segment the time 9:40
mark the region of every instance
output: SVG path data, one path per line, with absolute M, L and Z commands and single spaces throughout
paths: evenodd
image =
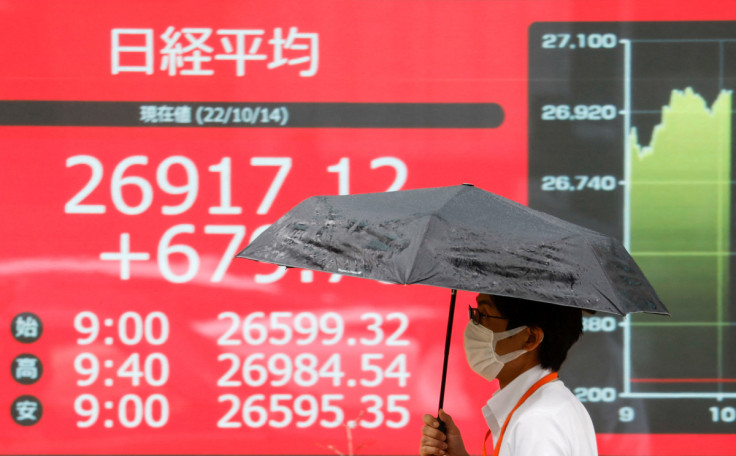
M 167 357 L 161 353 L 152 353 L 145 356 L 142 361 L 140 353 L 131 353 L 118 367 L 114 375 L 118 378 L 129 378 L 132 386 L 139 386 L 142 378 L 149 386 L 159 387 L 165 385 L 169 377 L 169 363 Z M 95 383 L 103 371 L 98 357 L 92 353 L 86 352 L 75 356 L 74 366 L 75 372 L 85 378 L 77 379 L 77 386 L 86 387 Z M 114 360 L 108 359 L 101 364 L 105 369 L 114 369 Z M 107 377 L 104 381 L 105 386 L 112 387 L 114 382 L 113 377 Z

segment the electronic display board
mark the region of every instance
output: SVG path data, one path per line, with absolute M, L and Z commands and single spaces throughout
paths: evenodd
M 731 271 L 732 207 L 732 91 L 736 84 L 736 5 L 721 2 L 529 1 L 393 1 L 57 2 L 41 1 L 0 3 L 0 148 L 4 165 L 0 169 L 0 346 L 6 373 L 0 384 L 0 455 L 113 454 L 416 455 L 423 414 L 437 411 L 449 290 L 422 286 L 401 286 L 232 259 L 237 252 L 282 214 L 309 196 L 471 184 L 621 239 L 653 283 L 672 317 L 586 315 L 583 335 L 561 372 L 561 378 L 591 413 L 603 455 L 736 455 L 736 364 Z M 497 388 L 471 372 L 465 360 L 461 336 L 474 295 L 460 291 L 445 399 L 471 454 L 479 454 L 486 427 L 479 409 Z

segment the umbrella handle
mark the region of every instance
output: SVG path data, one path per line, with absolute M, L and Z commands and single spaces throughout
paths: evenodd
M 439 425 L 437 429 L 444 434 L 448 433 L 447 432 L 447 426 L 445 422 L 439 418 L 439 415 L 437 418 Z
M 448 366 L 448 362 L 453 322 L 457 292 L 457 289 L 452 289 L 447 327 L 444 353 L 443 368 L 441 383 L 438 411 L 443 408 L 445 387 Z M 439 430 L 444 433 L 446 433 L 446 425 L 439 417 L 439 412 L 438 414 Z

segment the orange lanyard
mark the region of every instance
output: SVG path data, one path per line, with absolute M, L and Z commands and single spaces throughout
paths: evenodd
M 500 432 L 499 438 L 493 452 L 493 456 L 498 456 L 505 431 L 513 414 L 531 395 L 543 385 L 555 380 L 558 378 L 557 372 L 552 372 L 539 380 L 523 395 L 509 414 L 506 419 Z M 491 433 L 490 429 L 486 434 L 483 446 L 482 456 L 487 456 L 486 443 Z

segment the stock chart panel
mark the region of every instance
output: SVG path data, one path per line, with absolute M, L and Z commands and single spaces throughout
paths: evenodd
M 732 176 L 732 95 L 736 74 L 736 6 L 715 2 L 521 1 L 263 1 L 107 3 L 84 0 L 70 4 L 43 0 L 0 4 L 0 147 L 4 166 L 0 167 L 0 322 L 0 351 L 7 373 L 0 386 L 0 455 L 36 454 L 408 455 L 417 453 L 422 415 L 437 412 L 450 291 L 426 286 L 402 286 L 234 259 L 235 254 L 278 218 L 307 197 L 471 184 L 620 239 L 652 282 L 672 316 L 586 314 L 583 334 L 559 374 L 593 417 L 600 455 L 736 455 L 736 368 L 731 276 Z M 471 372 L 465 359 L 462 337 L 473 293 L 459 292 L 444 405 L 461 429 L 470 454 L 479 454 L 486 427 L 480 409 L 498 387 Z
M 614 361 L 614 372 L 598 373 L 598 383 L 609 385 L 588 407 L 611 432 L 677 432 L 728 433 L 733 425 L 736 374 L 730 276 L 731 250 L 732 113 L 733 61 L 736 56 L 736 43 L 732 38 L 734 23 L 535 23 L 530 29 L 529 137 L 530 205 L 621 238 L 669 307 L 671 319 L 636 314 L 618 322 L 609 317 L 593 317 L 601 344 L 583 346 Z M 672 419 L 685 412 L 691 420 Z M 679 349 L 671 350 L 674 341 L 680 341 Z

